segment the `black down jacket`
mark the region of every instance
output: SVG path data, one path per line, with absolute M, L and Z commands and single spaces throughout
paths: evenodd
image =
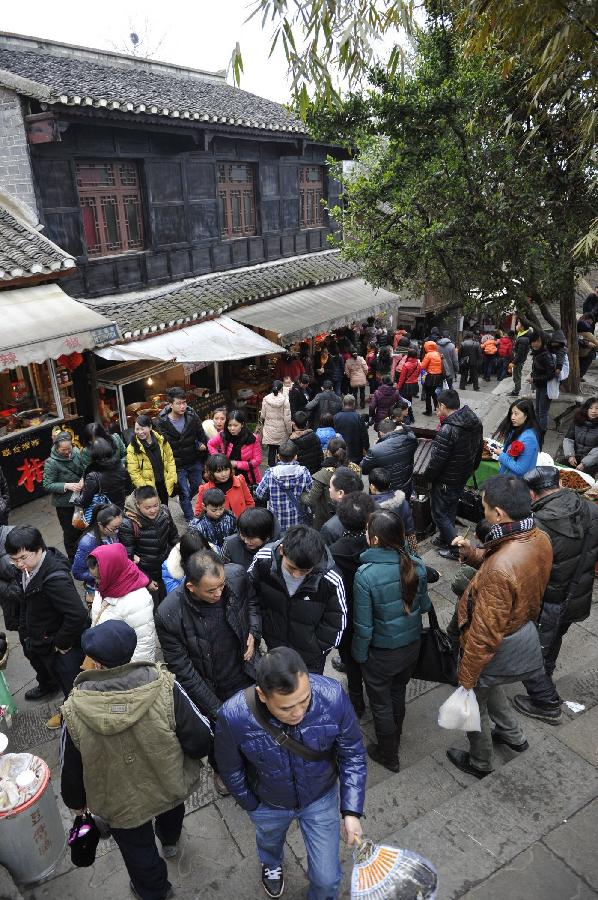
M 467 405 L 449 415 L 438 431 L 433 441 L 427 475 L 429 481 L 458 487 L 463 486 L 478 467 L 481 460 L 483 445 L 483 429 L 481 421 Z
M 309 429 L 299 434 L 293 434 L 291 439 L 297 450 L 297 458 L 299 463 L 307 468 L 312 475 L 321 469 L 323 462 L 323 453 L 321 444 L 319 439 L 313 430 Z
M 391 476 L 390 490 L 400 490 L 410 497 L 410 488 L 413 474 L 414 456 L 418 445 L 418 441 L 412 430 L 404 426 L 403 428 L 390 433 L 377 442 L 369 451 L 362 461 L 361 466 L 362 473 L 368 475 L 375 467 L 383 467 L 389 469 Z
M 190 466 L 207 457 L 207 447 L 208 439 L 203 429 L 201 421 L 192 409 L 187 409 L 185 413 L 185 422 L 182 432 L 179 432 L 169 418 L 171 408 L 169 404 L 154 420 L 154 426 L 168 442 L 172 449 L 177 470 Z M 197 448 L 203 443 L 205 450 L 201 451 Z
M 530 338 L 533 333 L 533 329 L 529 329 L 521 333 L 515 340 L 513 354 L 513 361 L 514 365 L 523 365 L 527 358 L 530 348 Z
M 129 559 L 133 560 L 135 555 L 139 557 L 138 567 L 153 580 L 159 580 L 161 576 L 161 566 L 173 547 L 178 543 L 179 537 L 177 529 L 167 506 L 162 505 L 156 519 L 151 520 L 138 513 L 131 495 L 127 500 L 125 506 L 125 516 L 119 530 L 119 541 L 125 546 Z
M 19 631 L 21 639 L 25 639 L 37 654 L 54 654 L 54 647 L 64 650 L 79 646 L 81 633 L 89 626 L 89 617 L 71 575 L 69 562 L 61 552 L 50 546 L 38 571 L 29 581 L 22 597 L 20 606 Z M 21 573 L 15 570 L 16 584 L 21 585 Z
M 5 538 L 14 526 L 8 526 L 0 525 L 0 605 L 4 615 L 5 629 L 16 631 L 19 626 L 20 605 L 22 596 L 22 592 L 18 578 L 20 577 L 16 569 L 12 564 L 5 550 Z
M 193 598 L 182 584 L 170 593 L 160 605 L 155 617 L 155 623 L 165 662 L 194 703 L 213 720 L 221 705 L 213 680 L 210 643 L 205 632 L 205 620 L 195 611 Z M 255 681 L 255 667 L 260 639 L 261 623 L 255 592 L 246 572 L 236 564 L 225 564 L 226 585 L 223 592 L 226 620 L 239 642 L 240 658 L 244 655 L 249 634 L 254 634 L 256 650 L 252 659 L 243 663 L 243 671 Z
M 531 376 L 533 383 L 536 387 L 541 387 L 546 386 L 547 382 L 553 378 L 555 374 L 555 360 L 553 355 L 547 347 L 541 347 L 537 350 L 532 350 L 532 365 Z
M 129 486 L 128 473 L 119 456 L 115 455 L 110 463 L 104 464 L 92 464 L 86 469 L 84 477 L 84 484 L 82 492 L 82 509 L 87 509 L 96 494 L 105 494 L 111 502 L 123 509 Z
M 590 611 L 594 578 L 594 568 L 598 555 L 598 508 L 570 489 L 562 489 L 539 498 L 531 505 L 537 525 L 550 537 L 553 550 L 553 564 L 549 580 L 542 602 L 564 606 L 561 621 L 575 622 L 588 618 Z M 590 534 L 582 559 L 580 556 L 585 533 Z M 572 597 L 566 600 L 573 582 Z M 577 584 L 573 583 L 577 576 Z
M 281 570 L 282 560 L 278 548 L 281 541 L 259 548 L 249 569 L 249 576 L 255 587 L 262 616 L 262 633 L 269 650 L 278 646 L 290 646 L 301 655 L 308 669 L 317 673 L 322 671 L 326 653 L 334 646 L 338 646 L 346 623 L 347 614 L 345 593 L 342 580 L 328 551 L 323 559 L 303 581 L 293 597 L 290 596 Z

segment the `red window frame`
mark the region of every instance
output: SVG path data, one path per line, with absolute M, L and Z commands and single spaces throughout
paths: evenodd
M 301 229 L 315 228 L 324 226 L 324 211 L 321 201 L 324 195 L 324 170 L 322 166 L 300 166 L 299 171 L 300 222 Z
M 233 239 L 256 234 L 256 211 L 255 188 L 256 176 L 255 167 L 249 164 L 241 163 L 218 163 L 217 166 L 220 231 L 222 239 Z
M 144 248 L 143 220 L 139 172 L 137 164 L 129 160 L 101 161 L 82 161 L 75 162 L 77 188 L 79 193 L 83 219 L 83 226 L 88 256 L 99 257 L 140 250 Z

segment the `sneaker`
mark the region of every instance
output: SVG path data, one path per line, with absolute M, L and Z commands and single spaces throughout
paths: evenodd
M 163 858 L 168 859 L 172 858 L 176 856 L 178 852 L 178 843 L 173 845 L 162 845 L 161 849 Z
M 493 729 L 491 733 L 491 738 L 494 743 L 504 745 L 508 747 L 516 753 L 522 753 L 529 749 L 529 742 L 526 740 L 519 744 L 514 744 L 510 742 L 499 732 Z
M 527 694 L 515 695 L 512 701 L 514 706 L 520 713 L 529 717 L 537 719 L 551 725 L 557 725 L 561 723 L 562 719 L 562 714 L 560 706 L 557 702 L 549 706 L 540 706 L 534 703 Z
M 46 727 L 51 730 L 56 730 L 61 728 L 62 722 L 62 717 L 60 713 L 57 713 L 49 719 L 46 723 Z
M 214 779 L 213 777 L 214 788 L 219 795 L 223 797 L 229 796 L 230 792 L 221 778 L 218 773 L 214 772 Z
M 282 895 L 284 888 L 284 878 L 282 866 L 272 867 L 266 865 L 262 865 L 262 873 L 261 878 L 262 884 L 267 895 L 273 898 L 277 898 Z
M 24 698 L 29 701 L 36 701 L 55 694 L 59 689 L 57 685 L 43 686 L 39 684 L 25 692 Z

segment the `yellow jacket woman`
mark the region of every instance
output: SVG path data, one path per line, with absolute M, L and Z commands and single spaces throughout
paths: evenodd
M 177 473 L 173 453 L 169 443 L 158 433 L 153 430 L 150 416 L 142 415 L 137 418 L 135 425 L 135 433 L 127 449 L 126 462 L 128 473 L 135 488 L 146 485 L 154 486 L 158 493 L 161 503 L 168 504 L 168 498 L 174 493 L 174 488 L 177 483 Z

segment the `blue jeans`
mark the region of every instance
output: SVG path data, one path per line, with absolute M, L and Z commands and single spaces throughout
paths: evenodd
M 191 501 L 197 492 L 203 478 L 203 469 L 204 467 L 202 462 L 197 462 L 192 465 L 184 468 L 177 469 L 179 492 L 179 501 L 185 520 L 189 521 L 193 518 L 194 514 L 191 503 Z
M 262 864 L 274 867 L 282 865 L 285 839 L 289 827 L 293 819 L 297 819 L 307 849 L 309 889 L 306 900 L 336 900 L 341 877 L 339 854 L 340 822 L 338 784 L 305 808 L 299 810 L 274 808 L 262 803 L 255 811 L 248 813 L 256 828 L 256 841 L 258 856 Z
M 446 546 L 450 546 L 452 541 L 457 535 L 455 524 L 459 500 L 463 491 L 462 487 L 451 486 L 435 483 L 432 488 L 431 495 L 431 511 L 434 522 L 439 532 L 439 536 L 444 542 Z

